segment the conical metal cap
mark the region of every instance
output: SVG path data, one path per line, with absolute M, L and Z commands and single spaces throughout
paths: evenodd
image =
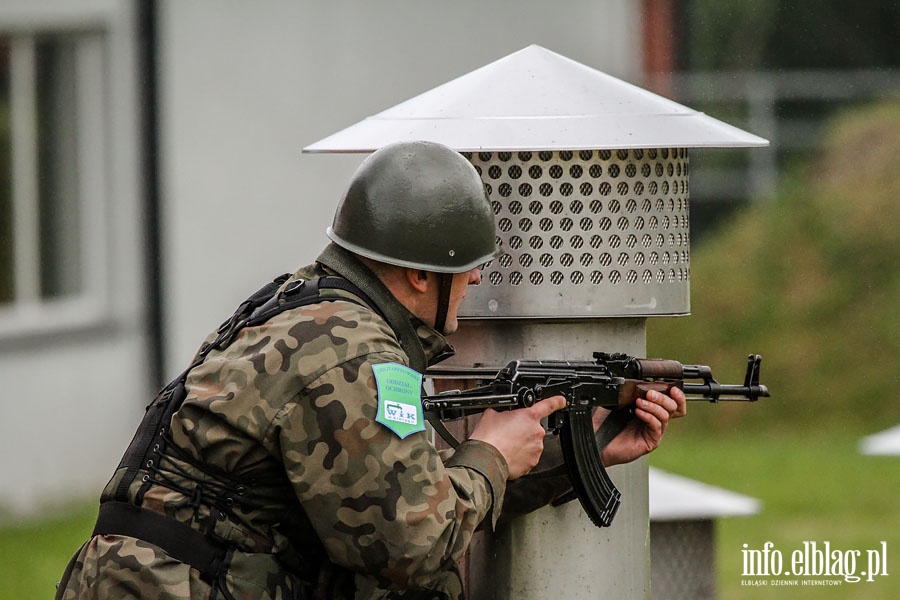
M 371 152 L 392 142 L 423 140 L 438 142 L 460 151 L 492 151 L 719 147 L 751 147 L 769 145 L 766 140 L 536 45 L 532 45 L 386 110 L 304 148 L 304 152 Z

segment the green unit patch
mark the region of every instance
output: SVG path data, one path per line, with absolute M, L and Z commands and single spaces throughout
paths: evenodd
M 422 375 L 413 369 L 397 363 L 385 363 L 373 365 L 378 394 L 378 410 L 376 421 L 388 427 L 402 439 L 411 434 L 425 429 L 421 400 Z

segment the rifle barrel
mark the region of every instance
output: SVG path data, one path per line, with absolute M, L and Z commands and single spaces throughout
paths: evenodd
M 720 384 L 715 382 L 705 382 L 703 383 L 683 383 L 683 390 L 690 400 L 705 400 L 713 402 L 724 401 L 744 401 L 751 402 L 756 401 L 761 397 L 769 397 L 770 393 L 765 385 L 753 385 L 749 386 L 739 385 Z

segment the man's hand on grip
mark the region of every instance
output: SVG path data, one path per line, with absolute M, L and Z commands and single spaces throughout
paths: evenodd
M 470 437 L 490 444 L 496 448 L 506 460 L 509 472 L 509 479 L 515 479 L 524 475 L 536 466 L 543 450 L 544 437 L 546 433 L 540 421 L 552 413 L 565 407 L 566 403 L 562 396 L 554 396 L 537 402 L 531 407 L 507 411 L 485 410 L 481 418 Z

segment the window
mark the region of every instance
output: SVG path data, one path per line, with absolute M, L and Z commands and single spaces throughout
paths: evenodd
M 105 195 L 104 72 L 102 34 L 80 33 L 0 35 L 0 333 L 87 324 L 101 315 L 105 297 L 106 250 Z

